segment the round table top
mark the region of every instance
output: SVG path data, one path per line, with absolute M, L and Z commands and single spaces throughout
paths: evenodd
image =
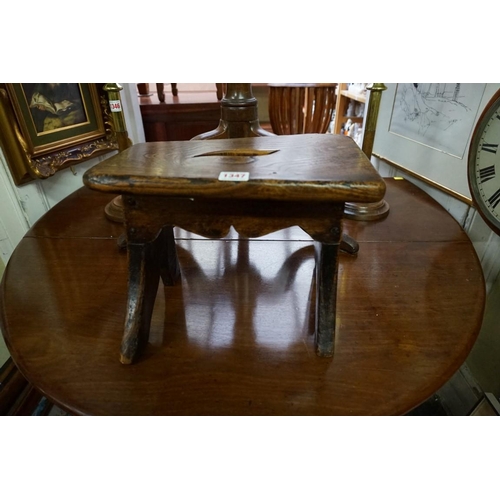
M 123 227 L 104 218 L 104 207 L 114 196 L 81 188 L 49 211 L 26 235 L 12 255 L 2 280 L 0 318 L 4 336 L 13 358 L 23 375 L 56 404 L 75 414 L 106 415 L 394 415 L 406 413 L 437 391 L 463 363 L 480 330 L 486 293 L 481 268 L 471 242 L 455 220 L 431 198 L 407 181 L 388 178 L 386 198 L 391 208 L 388 218 L 374 222 L 344 221 L 344 231 L 360 243 L 358 256 L 340 254 L 336 334 L 334 358 L 319 358 L 314 353 L 314 252 L 311 239 L 297 227 L 252 240 L 239 239 L 234 232 L 222 240 L 210 240 L 176 229 L 182 280 L 174 287 L 159 286 L 151 328 L 150 341 L 143 355 L 135 365 L 120 365 L 119 350 L 124 324 L 127 289 L 127 257 L 116 245 Z

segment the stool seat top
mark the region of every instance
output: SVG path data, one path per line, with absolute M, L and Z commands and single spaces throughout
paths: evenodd
M 92 189 L 123 194 L 224 199 L 256 199 L 318 202 L 356 202 L 367 203 L 382 200 L 386 185 L 366 156 L 351 138 L 339 135 L 325 134 L 304 134 L 299 135 L 187 141 L 151 142 L 136 144 L 91 168 L 84 175 L 84 183 Z

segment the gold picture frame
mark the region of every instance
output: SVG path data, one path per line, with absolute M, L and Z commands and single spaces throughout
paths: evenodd
M 50 84 L 22 83 L 0 84 L 0 142 L 8 165 L 16 185 L 20 185 L 35 179 L 42 179 L 50 177 L 60 170 L 94 157 L 119 148 L 106 93 L 103 89 L 104 84 L 80 83 Z

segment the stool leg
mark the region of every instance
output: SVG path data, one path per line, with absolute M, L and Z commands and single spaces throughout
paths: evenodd
M 316 351 L 319 356 L 329 357 L 333 356 L 334 348 L 336 313 L 337 281 L 338 273 L 338 260 L 339 244 L 323 244 L 315 241 L 316 273 L 316 328 L 315 337 Z
M 172 226 L 165 226 L 162 230 L 157 239 L 157 247 L 160 270 L 160 275 L 165 286 L 171 286 L 175 284 L 180 276 L 180 269 Z
M 122 339 L 120 361 L 124 364 L 132 364 L 139 353 L 148 342 L 150 325 L 155 300 L 158 288 L 160 274 L 158 260 L 154 243 L 138 244 L 134 242 L 127 245 L 129 274 L 127 307 L 124 334 Z

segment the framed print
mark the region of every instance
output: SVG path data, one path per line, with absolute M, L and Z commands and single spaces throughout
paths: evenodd
M 468 140 L 471 134 L 474 122 L 477 117 L 480 103 L 487 84 L 467 83 L 398 83 L 394 100 L 389 132 L 461 159 L 463 158 Z
M 474 128 L 483 109 L 499 87 L 499 83 L 386 83 L 387 89 L 383 94 L 377 124 L 373 156 L 388 166 L 404 173 L 470 206 L 473 205 L 468 181 L 467 168 L 468 151 Z
M 117 150 L 118 146 L 107 99 L 102 84 L 80 83 L 9 83 L 0 85 L 0 138 L 9 167 L 17 185 L 22 184 L 35 178 L 48 178 L 60 170 L 112 150 Z

